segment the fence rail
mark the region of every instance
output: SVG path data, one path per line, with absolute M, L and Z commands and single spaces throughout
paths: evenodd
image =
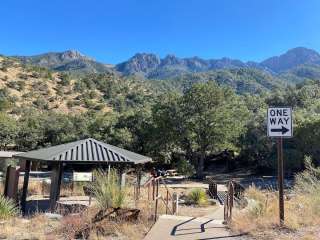
M 155 203 L 155 207 L 154 220 L 156 221 L 158 217 L 158 213 L 159 201 L 160 199 L 164 204 L 166 208 L 166 214 L 170 214 L 173 215 L 177 214 L 178 210 L 179 195 L 177 193 L 173 193 L 171 194 L 170 190 L 162 176 L 158 176 L 160 177 L 150 177 L 150 178 L 143 186 L 148 188 L 148 200 L 150 201 L 154 201 Z M 165 189 L 165 196 L 162 196 L 159 192 L 159 187 L 162 183 Z M 171 200 L 171 205 L 170 203 Z
M 232 220 L 232 214 L 235 200 L 240 200 L 243 195 L 243 193 L 245 189 L 241 184 L 233 180 L 232 180 L 228 182 L 227 193 L 224 203 L 224 222 L 227 223 L 231 222 Z

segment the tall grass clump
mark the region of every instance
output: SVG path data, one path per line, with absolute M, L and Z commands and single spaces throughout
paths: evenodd
M 284 225 L 286 229 L 290 229 L 293 234 L 298 231 L 305 231 L 302 229 L 317 229 L 320 224 L 320 168 L 313 166 L 310 157 L 305 157 L 305 170 L 295 176 L 295 182 L 293 187 L 290 191 L 290 195 L 285 198 L 285 220 Z M 276 234 L 275 226 L 281 227 L 279 224 L 279 218 L 278 193 L 270 191 L 261 191 L 253 186 L 245 191 L 245 197 L 248 203 L 245 209 L 237 210 L 231 223 L 231 228 L 236 231 L 249 233 L 260 239 L 261 235 L 270 234 L 268 235 Z M 318 236 L 316 232 L 311 232 L 311 235 Z
M 101 170 L 95 171 L 95 180 L 90 186 L 97 202 L 99 209 L 116 208 L 122 208 L 126 200 L 126 196 L 127 192 L 125 187 L 121 188 L 120 185 L 120 180 L 116 170 L 111 169 L 109 173 Z
M 207 196 L 205 190 L 204 190 L 200 188 L 195 188 L 191 190 L 188 195 L 188 199 L 193 203 L 199 205 L 203 205 L 207 203 Z
M 306 170 L 296 175 L 295 180 L 295 187 L 294 189 L 296 193 L 303 194 L 309 194 L 314 195 L 320 197 L 320 167 L 316 168 L 312 163 L 312 159 L 309 157 L 305 157 L 305 164 Z
M 3 195 L 0 195 L 0 219 L 7 219 L 16 215 L 17 215 L 18 211 L 18 210 L 13 201 L 4 197 Z
M 320 167 L 316 168 L 312 163 L 311 157 L 305 157 L 305 164 L 306 170 L 296 175 L 295 179 L 295 183 L 294 192 L 296 196 L 299 201 L 299 205 L 297 208 L 301 214 L 301 219 L 303 219 L 303 222 L 307 224 L 311 224 L 315 222 L 314 219 L 317 219 L 320 225 Z

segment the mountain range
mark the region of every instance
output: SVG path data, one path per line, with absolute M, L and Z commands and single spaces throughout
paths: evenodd
M 66 71 L 84 73 L 100 73 L 112 71 L 113 66 L 108 64 L 104 64 L 94 60 L 94 59 L 84 55 L 78 51 L 74 50 L 70 50 L 62 52 L 50 52 L 42 54 L 31 56 L 13 56 L 19 59 L 25 64 L 36 65 L 42 67 L 48 68 L 54 71 Z
M 239 94 L 259 94 L 277 89 L 281 90 L 287 86 L 311 80 L 319 82 L 320 78 L 320 56 L 316 51 L 300 47 L 292 49 L 281 55 L 269 58 L 261 62 L 243 62 L 239 60 L 227 58 L 206 60 L 198 57 L 181 58 L 171 55 L 161 58 L 155 54 L 139 53 L 126 61 L 115 65 L 101 63 L 74 50 L 70 50 L 63 52 L 53 52 L 32 56 L 16 56 L 12 57 L 0 56 L 0 107 L 8 109 L 14 112 L 20 112 L 27 106 L 43 111 L 50 110 L 68 112 L 100 111 L 105 112 L 122 109 L 132 106 L 143 106 L 145 100 L 168 91 L 183 92 L 195 83 L 213 81 L 222 86 L 227 86 L 233 89 Z
M 320 54 L 314 50 L 302 47 L 298 47 L 289 50 L 285 53 L 278 56 L 271 57 L 261 62 L 252 62 L 254 61 L 245 62 L 235 59 L 225 57 L 220 59 L 203 59 L 198 57 L 180 58 L 170 54 L 161 59 L 158 55 L 151 53 L 138 53 L 126 61 L 115 65 L 102 63 L 82 54 L 75 50 L 70 50 L 63 52 L 51 52 L 33 56 L 14 56 L 19 59 L 24 63 L 41 66 L 57 71 L 66 71 L 76 73 L 102 73 L 115 71 L 123 75 L 135 75 L 150 79 L 168 79 L 180 76 L 186 74 L 212 71 L 220 69 L 229 69 L 252 68 L 264 71 L 271 74 L 276 75 L 287 73 L 289 71 L 296 71 L 297 68 L 304 66 L 320 67 Z

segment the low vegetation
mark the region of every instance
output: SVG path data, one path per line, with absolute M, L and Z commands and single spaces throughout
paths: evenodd
M 231 224 L 233 230 L 243 233 L 247 233 L 259 239 L 319 239 L 320 233 L 318 227 L 320 224 L 320 188 L 320 176 L 319 174 L 320 168 L 316 168 L 311 165 L 309 159 L 306 163 L 307 169 L 297 175 L 294 187 L 291 193 L 287 197 L 285 203 L 285 222 L 283 228 L 279 224 L 278 198 L 276 192 L 266 191 L 262 191 L 254 187 L 249 188 L 245 193 L 245 196 L 248 202 L 247 207 L 237 212 L 236 213 Z M 309 238 L 304 238 L 305 234 Z
M 100 209 L 116 208 L 120 208 L 124 206 L 126 200 L 127 194 L 127 190 L 125 186 L 121 187 L 120 182 L 119 176 L 116 170 L 112 169 L 111 168 L 110 172 L 105 172 L 99 169 L 95 174 L 95 181 L 91 184 L 89 186 L 92 190 L 98 205 Z
M 209 162 L 218 154 L 224 151 L 234 152 L 234 154 L 228 165 L 229 169 L 248 165 L 256 171 L 271 172 L 276 168 L 275 142 L 267 138 L 265 132 L 265 118 L 267 105 L 294 107 L 295 137 L 285 142 L 286 171 L 295 172 L 304 169 L 303 155 L 311 155 L 314 163 L 319 162 L 319 155 L 317 151 L 319 147 L 319 132 L 312 130 L 319 128 L 320 122 L 319 108 L 320 104 L 320 86 L 316 78 L 318 74 L 298 80 L 296 86 L 283 86 L 272 93 L 263 91 L 279 84 L 279 80 L 271 79 L 271 75 L 248 69 L 223 69 L 207 73 L 200 73 L 185 75 L 177 78 L 175 83 L 186 82 L 182 90 L 170 86 L 166 89 L 157 88 L 156 83 L 143 81 L 131 76 L 120 76 L 113 72 L 94 74 L 69 75 L 65 73 L 54 72 L 44 68 L 25 65 L 13 58 L 0 57 L 0 125 L 2 130 L 0 136 L 0 148 L 26 151 L 90 137 L 152 157 L 159 164 L 165 163 L 177 168 L 182 174 L 203 176 Z M 258 82 L 262 87 L 252 86 Z
M 191 203 L 198 205 L 204 205 L 206 204 L 208 200 L 205 190 L 201 188 L 194 188 L 188 193 L 187 198 Z
M 0 218 L 1 220 L 11 218 L 9 217 L 13 217 L 18 214 L 18 209 L 13 201 L 4 197 L 4 196 L 0 194 Z

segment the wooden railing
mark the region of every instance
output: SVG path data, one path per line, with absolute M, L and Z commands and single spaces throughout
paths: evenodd
M 177 214 L 178 210 L 179 195 L 177 193 L 173 193 L 171 194 L 170 190 L 162 176 L 158 176 L 160 177 L 151 177 L 143 186 L 148 188 L 148 200 L 151 201 L 155 201 L 155 208 L 154 219 L 156 222 L 158 215 L 159 200 L 161 200 L 164 204 L 166 208 L 166 214 L 170 214 L 173 215 Z M 164 186 L 165 190 L 165 196 L 162 196 L 159 192 L 159 187 L 161 183 Z
M 224 221 L 225 223 L 229 223 L 232 219 L 232 213 L 234 201 L 234 185 L 233 181 L 228 182 L 227 193 L 224 204 Z
M 208 179 L 209 188 L 208 189 L 208 193 L 211 198 L 216 199 L 217 199 L 218 195 L 218 191 L 217 184 L 211 177 L 210 179 Z
M 224 204 L 224 221 L 225 223 L 229 223 L 232 219 L 232 213 L 234 205 L 234 200 L 238 200 L 238 202 L 241 198 L 245 189 L 241 184 L 233 180 L 230 180 L 227 187 L 227 193 Z

